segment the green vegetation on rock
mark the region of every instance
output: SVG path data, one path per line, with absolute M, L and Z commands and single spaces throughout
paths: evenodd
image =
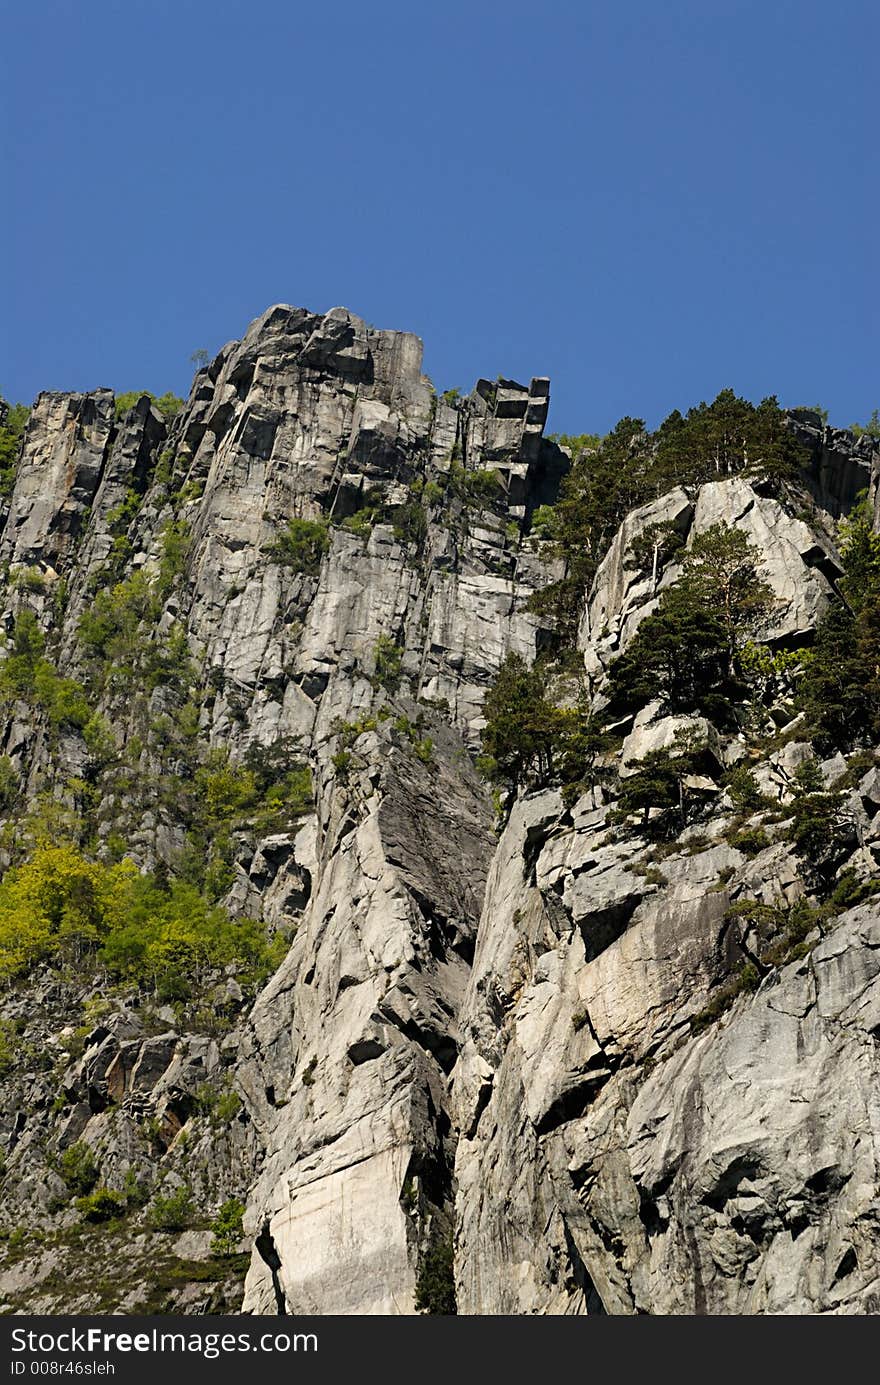
M 28 408 L 21 404 L 9 404 L 0 396 L 0 460 L 0 498 L 8 496 L 12 492 L 15 476 L 15 469 L 22 438 L 30 412 Z
M 613 711 L 636 710 L 658 696 L 671 711 L 701 711 L 723 724 L 730 721 L 730 707 L 747 693 L 743 653 L 751 638 L 772 609 L 772 592 L 760 575 L 760 554 L 741 531 L 720 522 L 697 536 L 687 554 L 680 579 L 662 593 L 656 611 L 644 619 L 626 651 L 612 665 L 608 687 Z
M 0 885 L 0 979 L 14 978 L 41 961 L 63 966 L 104 968 L 109 976 L 133 982 L 164 1000 L 187 999 L 205 986 L 214 972 L 233 965 L 247 984 L 254 985 L 267 974 L 278 956 L 261 925 L 249 920 L 231 921 L 224 911 L 209 904 L 192 885 L 178 879 L 167 882 L 139 872 L 128 859 L 112 866 L 89 860 L 72 845 L 39 846 L 26 863 L 7 872 Z
M 58 1162 L 58 1170 L 71 1193 L 83 1196 L 90 1194 L 97 1182 L 100 1174 L 100 1168 L 90 1147 L 79 1141 L 62 1150 Z
M 818 750 L 826 754 L 836 749 L 847 750 L 874 743 L 880 734 L 880 535 L 873 530 L 866 504 L 861 504 L 841 524 L 841 552 L 845 571 L 838 587 L 839 595 L 818 627 L 808 673 L 799 690 L 798 704 L 806 715 Z
M 313 575 L 318 572 L 323 556 L 329 549 L 329 529 L 327 521 L 315 521 L 295 518 L 288 521 L 286 530 L 263 550 L 272 560 L 296 572 Z
M 726 389 L 710 404 L 701 403 L 684 416 L 675 410 L 654 434 L 649 434 L 642 419 L 625 417 L 599 443 L 572 449 L 574 460 L 552 516 L 541 517 L 541 533 L 553 535 L 553 553 L 566 564 L 563 578 L 539 591 L 530 601 L 531 608 L 554 626 L 558 648 L 569 647 L 574 641 L 587 588 L 627 512 L 677 486 L 693 487 L 741 473 L 778 485 L 795 476 L 803 454 L 774 397 L 755 406 Z
M 482 733 L 482 767 L 489 777 L 506 783 L 513 788 L 529 783 L 542 784 L 554 781 L 574 790 L 592 780 L 598 758 L 610 743 L 582 696 L 572 705 L 557 705 L 544 670 L 537 666 L 529 669 L 521 655 L 512 653 L 507 656 L 492 687 L 486 697 L 483 710 L 486 723 Z
M 432 1238 L 426 1251 L 420 1260 L 416 1285 L 415 1306 L 417 1312 L 429 1315 L 455 1315 L 457 1311 L 454 1278 L 454 1256 L 452 1234 L 450 1230 L 445 1234 L 437 1234 Z
M 244 1203 L 237 1198 L 230 1198 L 224 1202 L 211 1225 L 213 1235 L 211 1247 L 212 1254 L 219 1257 L 228 1257 L 234 1255 L 243 1235 L 242 1221 L 245 1210 Z
M 169 391 L 159 397 L 149 391 L 141 390 L 134 390 L 116 394 L 115 409 L 116 419 L 120 420 L 146 395 L 167 421 L 171 421 L 183 406 L 185 401 Z
M 56 729 L 68 726 L 80 728 L 85 726 L 92 714 L 84 688 L 75 680 L 61 677 L 52 663 L 45 657 L 46 639 L 33 612 L 25 608 L 20 610 L 15 619 L 11 640 L 7 642 L 8 655 L 0 666 L 0 705 L 9 706 L 20 700 L 45 713 L 51 726 Z
M 179 1232 L 191 1225 L 195 1212 L 191 1190 L 184 1183 L 166 1195 L 156 1194 L 148 1211 L 148 1224 L 155 1230 L 165 1232 Z

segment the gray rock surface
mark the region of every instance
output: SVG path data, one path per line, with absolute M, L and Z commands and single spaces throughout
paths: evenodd
M 145 398 L 118 420 L 112 393 L 40 396 L 32 412 L 0 543 L 7 635 L 24 608 L 35 614 L 60 675 L 83 680 L 88 663 L 78 627 L 99 593 L 135 573 L 162 589 L 153 652 L 185 646 L 192 736 L 239 766 L 249 752 L 294 745 L 310 766 L 315 803 L 296 823 L 236 831 L 224 901 L 233 918 L 260 919 L 285 940 L 286 956 L 252 1006 L 234 973 L 214 976 L 209 1016 L 187 1031 L 173 1007 L 42 971 L 0 1002 L 17 1038 L 14 1060 L 0 1080 L 0 1127 L 5 1141 L 3 1311 L 414 1313 L 428 1253 L 453 1229 L 459 1313 L 861 1313 L 878 1311 L 877 908 L 870 900 L 836 915 L 719 1004 L 746 964 L 780 940 L 782 925 L 729 910 L 756 901 L 780 918 L 809 892 L 808 872 L 785 834 L 794 773 L 810 749 L 795 736 L 749 765 L 777 811 L 737 817 L 720 781 L 747 749 L 700 718 L 662 717 L 654 704 L 625 726 L 604 779 L 571 803 L 555 789 L 520 793 L 502 830 L 489 791 L 474 769 L 485 695 L 508 651 L 532 661 L 545 634 L 528 598 L 561 572 L 526 535 L 534 508 L 554 500 L 567 457 L 544 436 L 549 382 L 479 381 L 469 398 L 437 397 L 421 369 L 421 343 L 413 335 L 375 330 L 341 307 L 323 315 L 276 304 L 196 375 L 189 401 L 169 424 Z M 661 496 L 627 517 L 595 576 L 578 641 L 599 707 L 605 672 L 680 569 L 636 570 L 632 544 L 651 524 L 671 522 L 687 543 L 719 519 L 742 528 L 759 550 L 778 604 L 762 639 L 785 646 L 809 642 L 840 570 L 833 529 L 871 463 L 871 446 L 797 418 L 814 457 L 801 510 L 739 477 Z M 0 741 L 28 806 L 47 793 L 68 813 L 89 793 L 98 852 L 110 860 L 116 833 L 142 868 L 175 867 L 188 840 L 159 786 L 193 775 L 183 753 L 167 758 L 160 735 L 172 705 L 161 682 L 120 699 L 105 689 L 95 710 L 112 718 L 116 751 L 134 756 L 126 777 L 101 775 L 92 739 L 23 698 L 5 707 Z M 695 822 L 664 848 L 614 815 L 619 777 L 684 728 L 698 733 L 707 750 L 689 789 L 700 802 Z M 107 1190 L 153 1199 L 189 1185 L 202 1226 L 167 1235 L 141 1213 L 124 1233 L 108 1230 L 83 1279 L 84 1240 L 60 1159 L 73 1144 L 89 1147 Z M 832 758 L 821 766 L 854 827 L 845 867 L 869 882 L 880 862 L 879 771 Z M 242 1251 L 208 1284 L 210 1218 L 232 1197 L 245 1203 Z M 300 570 L 274 551 L 292 518 L 326 525 L 326 550 Z
M 722 897 L 698 893 L 701 871 L 714 871 L 717 862 L 698 858 L 673 871 L 675 913 L 641 903 L 623 936 L 590 962 L 575 932 L 550 947 L 537 901 L 516 927 L 503 912 L 504 882 L 493 874 L 472 983 L 461 1020 L 466 1038 L 456 1076 L 461 1132 L 456 1161 L 459 1311 L 471 1313 L 872 1313 L 878 1311 L 877 1177 L 880 1141 L 877 1107 L 878 915 L 872 904 L 850 911 L 808 958 L 781 969 L 752 999 L 740 1000 L 718 1027 L 680 1045 L 669 1038 L 688 1035 L 682 1018 L 699 1007 L 716 954 Z M 843 1071 L 853 1073 L 845 1094 L 839 1086 Z M 633 1067 L 640 1052 L 657 1056 Z

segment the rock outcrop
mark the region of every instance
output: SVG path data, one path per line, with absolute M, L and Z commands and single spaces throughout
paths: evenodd
M 5 993 L 0 1008 L 19 1045 L 0 1082 L 0 1126 L 6 1142 L 4 1311 L 240 1311 L 256 1313 L 410 1313 L 424 1306 L 424 1267 L 452 1244 L 459 1313 L 861 1313 L 877 1311 L 879 916 L 870 898 L 818 925 L 721 1008 L 715 999 L 772 937 L 761 917 L 735 922 L 737 900 L 789 907 L 810 893 L 805 867 L 783 831 L 799 754 L 796 727 L 751 768 L 778 808 L 776 824 L 744 834 L 722 777 L 745 753 L 741 737 L 652 704 L 621 728 L 620 776 L 687 724 L 706 749 L 687 790 L 701 799 L 700 819 L 661 855 L 639 830 L 618 831 L 613 790 L 597 785 L 571 802 L 554 788 L 518 795 L 503 822 L 476 765 L 485 695 L 508 652 L 532 661 L 548 635 L 528 599 L 560 572 L 546 544 L 529 536 L 533 511 L 555 500 L 569 458 L 545 436 L 549 382 L 479 381 L 470 397 L 438 396 L 423 374 L 417 337 L 375 330 L 342 308 L 322 316 L 279 304 L 196 375 L 189 401 L 169 423 L 146 396 L 118 419 L 113 394 L 41 395 L 32 411 L 0 541 L 8 636 L 25 609 L 34 616 L 58 676 L 96 689 L 87 714 L 66 719 L 39 697 L 8 702 L 0 748 L 17 783 L 19 817 L 51 800 L 59 814 L 87 813 L 99 859 L 126 854 L 141 869 L 173 874 L 193 849 L 174 789 L 193 778 L 192 745 L 242 764 L 292 746 L 309 764 L 315 803 L 293 826 L 240 827 L 230 834 L 221 901 L 233 919 L 257 919 L 284 943 L 281 965 L 251 1005 L 233 974 L 214 976 L 204 1023 L 96 976 L 58 979 L 48 969 Z M 671 491 L 628 515 L 594 578 L 577 644 L 598 709 L 608 668 L 680 572 L 681 551 L 648 575 L 632 559 L 632 542 L 656 523 L 674 526 L 684 546 L 720 520 L 743 530 L 759 551 L 775 605 L 760 640 L 775 651 L 809 646 L 842 572 L 834 524 L 871 480 L 872 447 L 801 413 L 792 422 L 812 450 L 797 502 L 741 475 Z M 175 1246 L 140 1212 L 134 1236 L 109 1224 L 102 1254 L 127 1257 L 127 1274 L 75 1278 L 84 1235 L 61 1170 L 69 1147 L 88 1147 L 104 1187 L 135 1205 L 187 1185 L 203 1221 Z M 135 577 L 153 594 L 149 647 L 122 697 L 110 673 L 96 681 L 82 627 L 101 593 Z M 880 857 L 878 769 L 837 757 L 821 771 L 845 800 L 854 835 L 841 868 L 868 882 Z M 239 1252 L 207 1283 L 207 1222 L 230 1197 L 245 1205 Z M 291 559 L 291 520 L 307 523 L 315 549 Z M 21 845 L 5 833 L 0 848 L 9 864 Z
M 719 1024 L 693 1037 L 693 1026 L 738 945 L 723 922 L 728 904 L 740 892 L 782 895 L 798 885 L 796 865 L 773 847 L 749 861 L 722 840 L 667 856 L 659 873 L 602 841 L 596 810 L 571 820 L 546 796 L 522 802 L 505 832 L 492 870 L 470 987 L 460 1020 L 464 1041 L 455 1077 L 460 1137 L 456 1158 L 459 1311 L 474 1313 L 784 1313 L 877 1311 L 877 1175 L 880 1141 L 877 1118 L 878 914 L 874 904 L 845 913 L 808 955 L 774 973 Z M 522 867 L 535 859 L 531 885 Z

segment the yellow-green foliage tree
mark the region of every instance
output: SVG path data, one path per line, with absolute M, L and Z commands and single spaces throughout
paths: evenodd
M 8 978 L 36 962 L 55 954 L 75 959 L 96 948 L 105 936 L 123 923 L 125 905 L 135 868 L 129 861 L 109 868 L 86 860 L 72 845 L 41 846 L 27 864 L 8 872 L 0 886 L 0 977 Z
M 0 885 L 0 980 L 10 980 L 39 962 L 82 965 L 88 961 L 103 967 L 113 977 L 135 982 L 164 999 L 187 999 L 203 986 L 213 971 L 234 963 L 245 980 L 259 981 L 277 960 L 280 944 L 270 944 L 261 924 L 251 920 L 231 921 L 225 911 L 205 900 L 193 886 L 178 880 L 166 886 L 148 874 L 140 874 L 129 859 L 111 866 L 88 860 L 73 845 L 42 844 L 25 864 L 8 872 Z

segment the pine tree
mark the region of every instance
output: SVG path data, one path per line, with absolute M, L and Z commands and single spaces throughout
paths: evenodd
M 620 711 L 635 710 L 658 695 L 672 711 L 700 710 L 722 723 L 730 719 L 731 705 L 744 691 L 741 655 L 749 640 L 772 608 L 772 591 L 759 575 L 759 553 L 743 533 L 719 522 L 695 538 L 684 562 L 681 579 L 662 594 L 656 611 L 642 621 L 630 646 L 610 668 L 609 687 L 612 708 Z
M 813 655 L 800 687 L 799 705 L 806 714 L 819 750 L 828 754 L 835 749 L 848 750 L 861 743 L 868 743 L 880 733 L 880 535 L 873 531 L 866 505 L 858 506 L 841 526 L 841 553 L 846 571 L 839 584 L 840 600 L 833 603 L 818 627 Z
M 729 654 L 731 676 L 737 655 L 771 611 L 773 604 L 773 591 L 760 576 L 760 552 L 741 531 L 720 521 L 696 536 L 685 559 L 681 587 L 693 603 L 713 612 L 724 630 Z
M 518 786 L 530 771 L 542 782 L 553 772 L 554 744 L 558 728 L 558 712 L 545 696 L 546 680 L 536 668 L 529 669 L 521 655 L 510 653 L 502 664 L 497 678 L 484 703 L 485 726 L 482 738 L 484 755 L 493 760 L 496 775 Z

